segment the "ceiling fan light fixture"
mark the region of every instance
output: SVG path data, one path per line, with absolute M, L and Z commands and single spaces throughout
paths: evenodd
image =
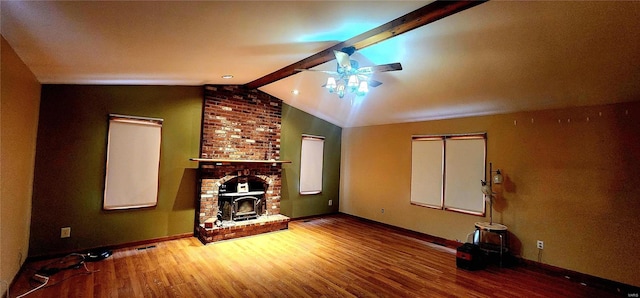
M 337 85 L 336 81 L 334 77 L 329 77 L 327 80 L 327 81 L 326 85 L 325 85 L 328 90 L 329 88 L 329 92 L 332 93 L 334 92 L 337 86 Z
M 361 81 L 358 88 L 357 93 L 357 95 L 361 96 L 366 94 L 369 90 L 368 89 L 368 85 L 367 81 Z
M 350 74 L 348 81 L 347 86 L 350 87 L 350 88 L 352 92 L 356 90 L 356 87 L 357 89 L 359 84 L 359 80 L 357 76 L 358 75 L 353 74 L 351 76 Z
M 337 93 L 339 98 L 343 98 L 345 94 L 346 85 L 345 87 L 345 85 L 341 83 L 341 84 L 337 86 Z
M 326 82 L 323 86 L 331 93 L 336 93 L 339 98 L 343 98 L 348 93 L 358 96 L 362 96 L 368 93 L 370 87 L 377 87 L 383 83 L 372 79 L 373 74 L 379 72 L 384 72 L 402 70 L 401 63 L 393 63 L 389 64 L 360 67 L 358 61 L 349 58 L 355 51 L 355 46 L 343 48 L 341 51 L 333 50 L 337 63 L 337 69 L 335 71 L 304 69 L 295 69 L 295 71 L 318 71 L 330 74 Z

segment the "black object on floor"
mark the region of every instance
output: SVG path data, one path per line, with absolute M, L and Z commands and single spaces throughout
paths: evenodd
M 90 262 L 94 262 L 103 260 L 107 258 L 112 255 L 112 251 L 110 250 L 93 250 L 95 251 L 90 251 L 86 256 L 85 261 Z
M 461 246 L 457 248 L 456 257 L 456 264 L 458 268 L 469 270 L 475 270 L 484 269 L 486 265 L 486 256 L 482 250 L 479 246 L 471 243 L 466 243 Z

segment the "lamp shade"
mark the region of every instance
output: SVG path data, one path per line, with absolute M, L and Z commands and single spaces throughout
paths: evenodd
M 357 94 L 359 95 L 363 95 L 367 93 L 368 91 L 368 85 L 367 81 L 361 81 L 359 86 Z
M 350 75 L 348 81 L 347 86 L 352 90 L 350 91 L 354 91 L 358 88 L 359 84 L 359 80 L 357 76 L 358 75 Z
M 493 183 L 496 184 L 501 184 L 503 181 L 503 177 L 499 169 L 496 171 L 496 175 L 493 176 Z
M 326 88 L 327 88 L 331 91 L 329 92 L 333 92 L 333 91 L 337 86 L 337 85 L 336 81 L 334 77 L 330 77 L 327 79 Z
M 339 97 L 339 98 L 343 98 L 345 94 L 345 85 L 343 84 L 339 84 L 337 87 L 337 93 Z

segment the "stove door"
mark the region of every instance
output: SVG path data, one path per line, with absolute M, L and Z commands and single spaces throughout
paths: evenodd
M 233 200 L 233 208 L 234 206 L 233 215 L 233 220 L 239 220 L 254 219 L 258 217 L 258 207 L 260 199 L 254 196 L 245 196 Z

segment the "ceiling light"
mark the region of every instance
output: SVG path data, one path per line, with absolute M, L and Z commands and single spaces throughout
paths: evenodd
M 229 74 L 221 76 L 223 79 L 229 79 L 233 78 L 233 75 Z
M 328 90 L 329 88 L 329 92 L 332 93 L 334 92 L 337 86 L 337 85 L 336 81 L 334 77 L 329 77 L 325 86 Z
M 356 94 L 361 96 L 367 93 L 369 89 L 368 90 L 368 85 L 367 81 L 361 81 Z
M 299 94 L 299 90 L 295 89 L 291 91 L 293 93 L 291 94 L 298 95 Z
M 355 51 L 355 46 L 344 48 L 340 51 L 333 50 L 337 63 L 337 67 L 336 71 L 301 69 L 294 69 L 297 71 L 321 71 L 330 75 L 327 79 L 326 84 L 322 86 L 327 88 L 330 93 L 336 93 L 339 98 L 343 98 L 347 93 L 352 93 L 358 96 L 364 96 L 369 91 L 369 87 L 375 87 L 381 85 L 382 83 L 371 78 L 372 74 L 378 72 L 382 72 L 402 70 L 401 63 L 395 63 L 363 67 L 359 67 L 359 63 L 355 60 L 349 58 Z
M 350 88 L 353 93 L 359 85 L 359 80 L 357 76 L 358 75 L 353 74 L 349 76 L 348 82 L 347 84 Z
M 343 98 L 345 94 L 345 85 L 341 83 L 337 87 L 337 93 L 339 98 Z

